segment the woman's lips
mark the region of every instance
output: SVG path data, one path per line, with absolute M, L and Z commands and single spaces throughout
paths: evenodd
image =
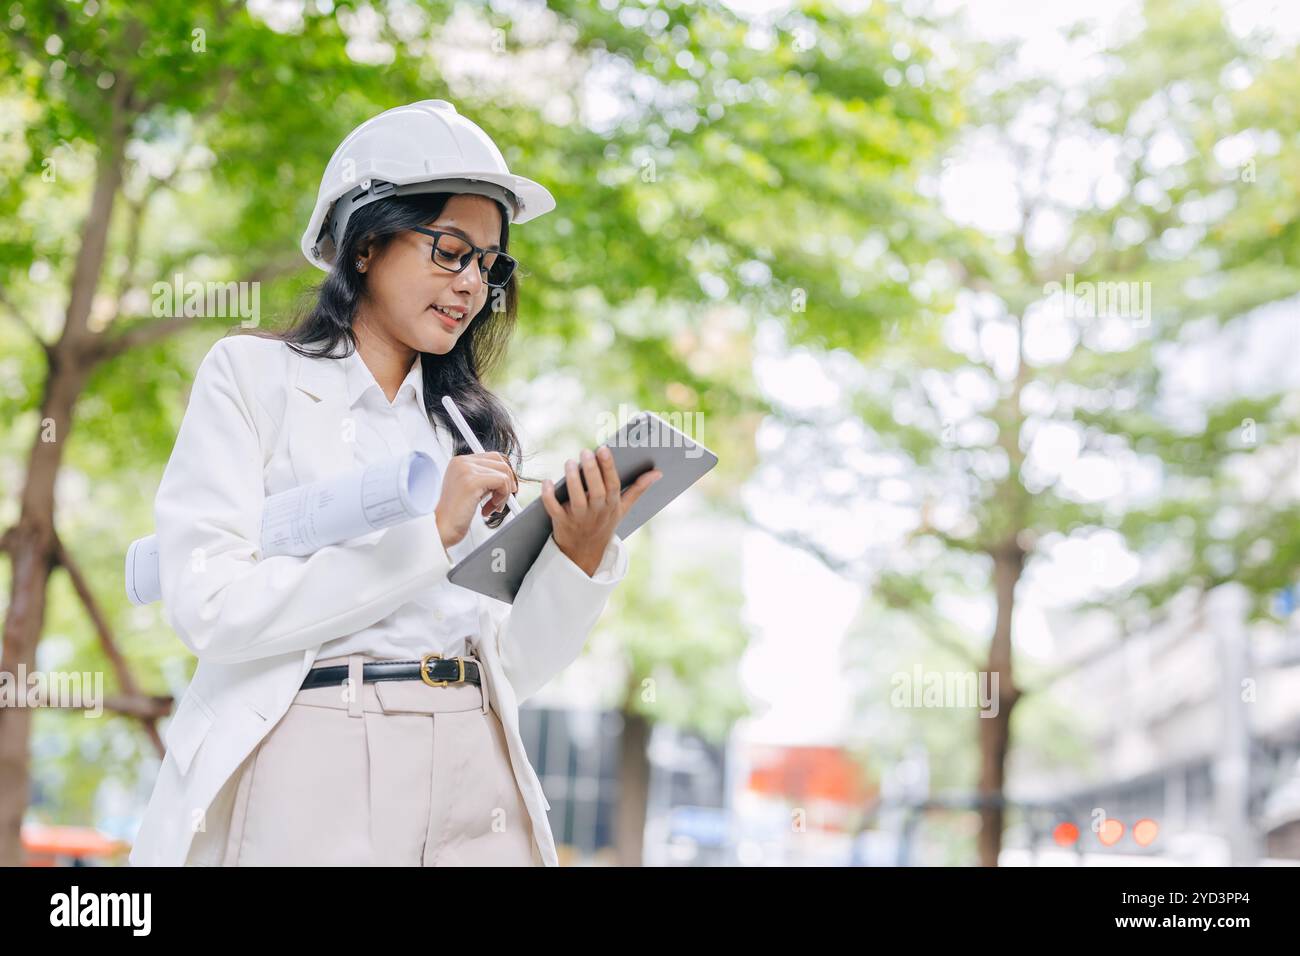
M 454 319 L 438 310 L 431 305 L 429 309 L 440 321 L 448 331 L 454 331 L 461 327 L 463 320 Z

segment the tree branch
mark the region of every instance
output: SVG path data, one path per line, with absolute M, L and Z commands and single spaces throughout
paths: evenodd
M 152 344 L 211 320 L 211 316 L 178 316 L 134 325 L 127 329 L 113 333 L 102 333 L 92 352 L 94 362 L 99 362 L 112 359 L 133 348 Z M 299 256 L 295 254 L 265 265 L 251 274 L 245 282 L 254 283 L 270 281 L 285 275 L 291 274 L 301 268 Z
M 103 710 L 142 720 L 148 727 L 153 728 L 156 720 L 170 715 L 173 709 L 174 699 L 169 695 L 115 695 L 104 698 L 102 702 Z M 57 708 L 83 710 L 88 709 L 86 705 L 60 704 L 49 703 L 41 705 L 53 709 Z M 164 751 L 160 749 L 158 754 L 163 755 Z
M 55 537 L 55 553 L 57 562 L 66 570 L 77 594 L 86 610 L 98 635 L 100 643 L 113 668 L 119 684 L 129 700 L 148 700 L 140 691 L 124 655 L 119 650 L 111 629 L 84 575 L 56 532 Z M 157 729 L 155 715 L 149 712 L 138 714 L 144 722 L 146 730 L 160 757 L 165 754 L 165 747 Z
M 809 554 L 815 558 L 829 570 L 864 587 L 868 584 L 865 573 L 853 562 L 835 557 L 806 535 L 793 531 L 780 531 L 764 525 L 745 515 L 748 523 L 779 541 Z
M 885 580 L 877 580 L 871 587 L 884 596 L 897 602 L 896 606 L 906 606 L 922 626 L 928 639 L 951 652 L 970 666 L 971 670 L 982 670 L 984 665 L 972 651 L 944 632 L 941 619 L 932 609 L 918 607 L 915 603 L 891 590 Z M 811 554 L 830 570 L 842 576 L 858 582 L 865 590 L 869 587 L 864 576 L 860 576 L 851 563 L 834 557 L 806 536 L 798 532 L 779 531 L 750 520 L 753 526 L 782 542 Z
M 211 316 L 180 316 L 150 322 L 134 324 L 129 328 L 112 336 L 109 340 L 98 343 L 92 354 L 95 363 L 110 360 L 135 348 L 151 345 L 187 330 L 212 321 Z
M 51 357 L 51 345 L 43 338 L 35 327 L 8 297 L 3 288 L 0 288 L 0 304 L 24 330 L 42 350 L 48 361 Z
M 914 601 L 891 590 L 886 579 L 877 583 L 877 589 L 885 598 L 888 603 L 891 599 L 895 602 L 892 606 L 898 608 L 906 608 L 923 627 L 927 638 L 952 653 L 968 665 L 972 671 L 982 671 L 986 666 L 978 655 L 955 638 L 944 632 L 942 619 L 932 608 L 918 606 Z

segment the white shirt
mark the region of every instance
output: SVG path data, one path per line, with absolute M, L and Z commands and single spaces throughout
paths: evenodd
M 354 433 L 353 451 L 358 468 L 418 450 L 429 454 L 438 466 L 436 500 L 441 491 L 441 477 L 454 447 L 449 434 L 440 427 L 436 428 L 424 412 L 422 358 L 419 353 L 391 404 L 359 353 L 355 350 L 342 361 L 346 370 L 347 398 L 353 411 Z M 424 653 L 439 653 L 447 657 L 465 655 L 465 637 L 476 637 L 480 631 L 475 593 L 443 580 L 383 619 L 362 631 L 324 643 L 318 656 L 324 658 L 360 653 L 387 660 L 418 660 Z M 445 550 L 454 563 L 474 549 L 469 535 Z

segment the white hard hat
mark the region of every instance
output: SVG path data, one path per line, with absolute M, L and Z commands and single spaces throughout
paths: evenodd
M 385 111 L 361 124 L 343 140 L 326 166 L 313 214 L 301 241 L 301 250 L 312 264 L 328 272 L 353 211 L 381 198 L 433 192 L 474 193 L 495 199 L 505 207 L 508 223 L 523 223 L 554 209 L 557 204 L 549 191 L 537 182 L 511 174 L 499 149 L 487 134 L 446 100 L 425 100 Z

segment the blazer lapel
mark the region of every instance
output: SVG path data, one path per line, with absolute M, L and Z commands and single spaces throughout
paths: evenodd
M 346 398 L 346 372 L 340 360 L 327 358 L 309 358 L 293 352 L 296 369 L 286 411 L 286 425 L 289 430 L 288 447 L 296 484 L 305 485 L 331 476 L 355 466 L 354 443 L 345 438 L 351 414 Z

